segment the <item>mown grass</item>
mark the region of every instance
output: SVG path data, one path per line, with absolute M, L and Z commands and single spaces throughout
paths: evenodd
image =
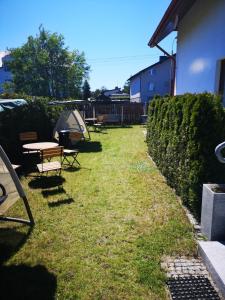
M 165 255 L 195 255 L 195 244 L 192 230 L 175 194 L 168 186 L 151 160 L 147 157 L 144 139 L 143 130 L 139 125 L 132 128 L 122 128 L 108 129 L 102 133 L 92 133 L 92 142 L 81 147 L 81 152 L 78 157 L 82 167 L 78 170 L 65 170 L 62 174 L 65 180 L 60 188 L 43 189 L 37 179 L 31 177 L 23 178 L 22 182 L 28 196 L 36 224 L 32 231 L 28 234 L 26 226 L 14 225 L 9 229 L 9 224 L 1 226 L 0 235 L 2 247 L 0 254 L 3 264 L 1 269 L 5 279 L 1 280 L 0 286 L 4 292 L 7 288 L 7 278 L 11 279 L 10 283 L 12 287 L 11 293 L 21 294 L 27 299 L 166 299 L 165 276 L 160 267 L 160 260 Z M 22 210 L 21 204 L 17 203 L 10 213 L 19 214 Z

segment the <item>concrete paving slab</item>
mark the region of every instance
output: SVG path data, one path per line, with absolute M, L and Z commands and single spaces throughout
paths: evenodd
M 198 247 L 199 255 L 201 256 L 203 261 L 211 276 L 216 285 L 219 289 L 223 297 L 225 298 L 225 243 L 223 242 L 211 241 L 198 241 Z

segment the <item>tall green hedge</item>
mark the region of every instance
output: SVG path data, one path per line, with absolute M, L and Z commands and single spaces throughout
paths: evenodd
M 178 195 L 180 195 L 185 205 L 188 206 L 198 217 L 200 214 L 202 186 L 203 183 L 212 182 L 224 182 L 225 178 L 225 166 L 218 162 L 213 151 L 217 145 L 225 140 L 225 114 L 219 97 L 211 94 L 205 93 L 203 94 L 187 94 L 178 96 L 155 99 L 149 104 L 147 132 L 147 141 L 149 153 L 162 173 L 168 181 L 169 185 L 175 189 Z

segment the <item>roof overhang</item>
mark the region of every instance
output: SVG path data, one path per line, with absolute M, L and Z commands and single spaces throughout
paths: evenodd
M 187 12 L 192 6 L 196 0 L 172 0 L 164 15 L 155 31 L 150 40 L 148 44 L 150 47 L 154 47 L 156 45 L 168 35 L 173 31 L 177 31 L 177 25 Z

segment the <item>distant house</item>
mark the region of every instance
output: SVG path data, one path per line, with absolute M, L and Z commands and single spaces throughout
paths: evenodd
M 114 89 L 108 90 L 104 90 L 103 94 L 108 97 L 109 97 L 114 94 L 114 95 L 117 94 L 121 94 L 122 93 L 120 88 L 116 87 Z
M 122 92 L 118 94 L 112 94 L 110 95 L 110 99 L 115 101 L 118 100 L 129 101 L 130 99 L 130 95 L 126 93 L 122 93 Z
M 11 82 L 12 80 L 12 74 L 9 70 L 6 65 L 6 62 L 10 60 L 11 59 L 9 51 L 0 51 L 0 93 L 4 92 L 3 85 L 4 83 Z
M 223 95 L 223 102 L 225 105 L 225 0 L 191 0 L 187 1 L 181 0 L 173 0 L 166 11 L 156 30 L 148 43 L 150 47 L 161 47 L 157 44 L 173 31 L 178 31 L 177 42 L 176 69 L 176 75 L 175 94 L 182 94 L 188 92 L 193 93 L 197 93 L 206 91 Z
M 139 102 L 146 103 L 150 101 L 155 95 L 162 95 L 169 94 L 171 89 L 171 59 L 165 56 L 160 56 L 159 61 L 156 63 L 140 71 L 134 75 L 129 78 L 130 82 L 130 102 Z
M 126 93 L 123 93 L 121 90 L 121 88 L 116 87 L 113 89 L 109 90 L 105 90 L 103 91 L 103 95 L 100 96 L 102 100 L 105 96 L 106 100 L 107 98 L 114 101 L 117 100 L 128 100 L 130 99 L 130 95 Z

